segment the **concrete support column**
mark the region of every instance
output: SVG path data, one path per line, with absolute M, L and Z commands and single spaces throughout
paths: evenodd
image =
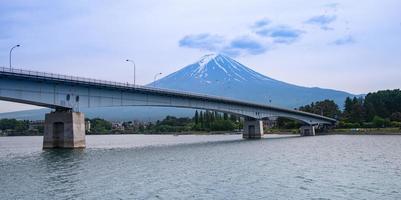
M 300 135 L 303 136 L 315 136 L 315 126 L 311 125 L 304 125 L 306 126 L 301 126 L 300 129 Z
M 243 136 L 244 139 L 260 139 L 263 135 L 264 134 L 263 127 L 263 122 L 262 120 L 252 119 L 245 119 L 243 129 L 244 129 Z
M 45 118 L 44 133 L 43 148 L 85 148 L 85 121 L 84 114 L 79 112 L 67 111 L 57 111 L 46 114 Z

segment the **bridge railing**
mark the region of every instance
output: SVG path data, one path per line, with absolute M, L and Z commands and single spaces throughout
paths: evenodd
M 176 90 L 155 87 L 149 86 L 134 85 L 134 84 L 103 80 L 97 79 L 80 77 L 67 75 L 58 74 L 45 72 L 36 71 L 21 69 L 12 68 L 0 67 L 0 72 L 18 75 L 25 75 L 38 77 L 42 77 L 47 79 L 60 80 L 66 80 L 71 81 L 91 83 L 100 85 L 113 86 L 129 88 L 142 89 L 160 92 L 167 92 L 180 94 L 193 95 L 204 97 L 210 97 L 228 100 L 233 100 L 231 99 L 219 96 L 208 95 L 192 92 L 187 92 Z
M 119 82 L 101 80 L 97 79 L 80 77 L 76 76 L 65 75 L 52 73 L 35 71 L 30 70 L 18 69 L 12 68 L 0 67 L 0 72 L 2 72 L 19 75 L 24 75 L 40 77 L 48 78 L 53 79 L 58 79 L 74 81 L 87 82 L 93 83 L 110 85 L 121 86 L 134 86 L 131 84 L 127 84 Z

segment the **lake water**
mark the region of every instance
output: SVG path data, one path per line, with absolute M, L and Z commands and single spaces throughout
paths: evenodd
M 401 199 L 401 136 L 352 136 L 338 135 L 306 137 L 270 135 L 260 140 L 242 140 L 240 135 L 181 136 L 141 135 L 116 135 L 112 136 L 87 136 L 87 148 L 83 150 L 41 150 L 42 137 L 0 137 L 0 199 L 214 199 Z

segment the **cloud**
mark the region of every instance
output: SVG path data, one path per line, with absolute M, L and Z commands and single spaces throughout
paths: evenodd
M 272 22 L 270 20 L 265 18 L 266 19 L 262 19 L 255 22 L 253 26 L 252 24 L 252 28 L 255 29 L 263 27 L 268 25 Z
M 219 53 L 232 57 L 239 57 L 237 56 L 241 55 L 241 51 L 242 50 L 238 49 L 231 48 L 228 46 L 224 48 L 220 51 L 219 52 Z
M 347 45 L 356 43 L 355 39 L 352 36 L 348 35 L 350 36 L 346 36 L 342 38 L 340 38 L 338 39 L 331 43 L 338 46 L 340 46 Z
M 328 3 L 330 4 L 326 4 L 325 7 L 333 9 L 337 9 L 338 8 L 340 4 L 338 3 Z
M 281 26 L 269 27 L 268 27 L 255 31 L 256 34 L 263 37 L 268 37 L 272 38 L 274 43 L 277 43 L 290 44 L 296 41 L 304 32 L 300 30 L 292 28 L 288 26 L 280 25 Z
M 237 56 L 241 54 L 247 54 L 256 55 L 261 54 L 267 51 L 267 48 L 263 43 L 249 37 L 245 36 L 246 37 L 240 37 L 232 40 L 229 45 L 225 47 L 221 52 L 232 56 Z
M 306 21 L 304 22 L 307 24 L 315 25 L 320 27 L 321 29 L 326 30 L 332 30 L 334 29 L 328 26 L 328 25 L 335 21 L 337 18 L 337 16 L 335 15 L 318 15 L 320 16 L 316 16 L 312 17 Z
M 249 27 L 252 33 L 246 36 L 232 37 L 235 39 L 228 39 L 228 37 L 206 33 L 186 35 L 179 42 L 179 46 L 209 51 L 217 53 L 222 53 L 234 57 L 242 55 L 255 55 L 262 54 L 271 49 L 270 47 L 274 47 L 274 44 L 290 44 L 298 40 L 304 32 L 286 25 L 280 25 L 272 26 L 270 20 L 266 18 L 254 22 L 254 24 Z
M 179 41 L 179 46 L 184 47 L 197 49 L 209 51 L 217 53 L 222 53 L 229 56 L 236 57 L 240 55 L 255 55 L 264 53 L 267 49 L 262 42 L 259 41 L 248 36 L 238 37 L 234 39 L 230 40 L 226 39 L 222 36 L 214 35 L 206 33 L 202 33 L 204 34 L 188 35 L 186 36 Z
M 217 35 L 213 35 L 206 33 L 201 33 L 203 34 L 189 35 L 188 35 L 182 38 L 179 42 L 179 46 L 182 47 L 193 48 L 198 49 L 211 51 L 215 51 L 221 48 L 221 46 L 225 41 L 224 37 Z

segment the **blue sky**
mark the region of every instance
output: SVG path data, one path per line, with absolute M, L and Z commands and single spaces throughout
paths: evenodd
M 8 51 L 14 44 L 22 44 L 20 48 L 14 50 L 14 66 L 20 68 L 83 76 L 125 82 L 133 82 L 133 70 L 131 65 L 123 60 L 129 58 L 135 60 L 137 67 L 137 83 L 146 84 L 152 81 L 155 73 L 162 72 L 165 76 L 197 60 L 205 54 L 213 52 L 222 53 L 233 57 L 240 62 L 267 76 L 298 85 L 336 89 L 358 94 L 384 89 L 401 88 L 401 1 L 397 0 L 336 1 L 316 0 L 300 2 L 296 0 L 243 0 L 223 1 L 201 0 L 159 0 L 137 1 L 124 0 L 108 1 L 82 0 L 71 1 L 33 0 L 1 0 L 0 5 L 0 66 L 8 66 Z M 27 107 L 1 102 L 0 112 L 22 109 Z

